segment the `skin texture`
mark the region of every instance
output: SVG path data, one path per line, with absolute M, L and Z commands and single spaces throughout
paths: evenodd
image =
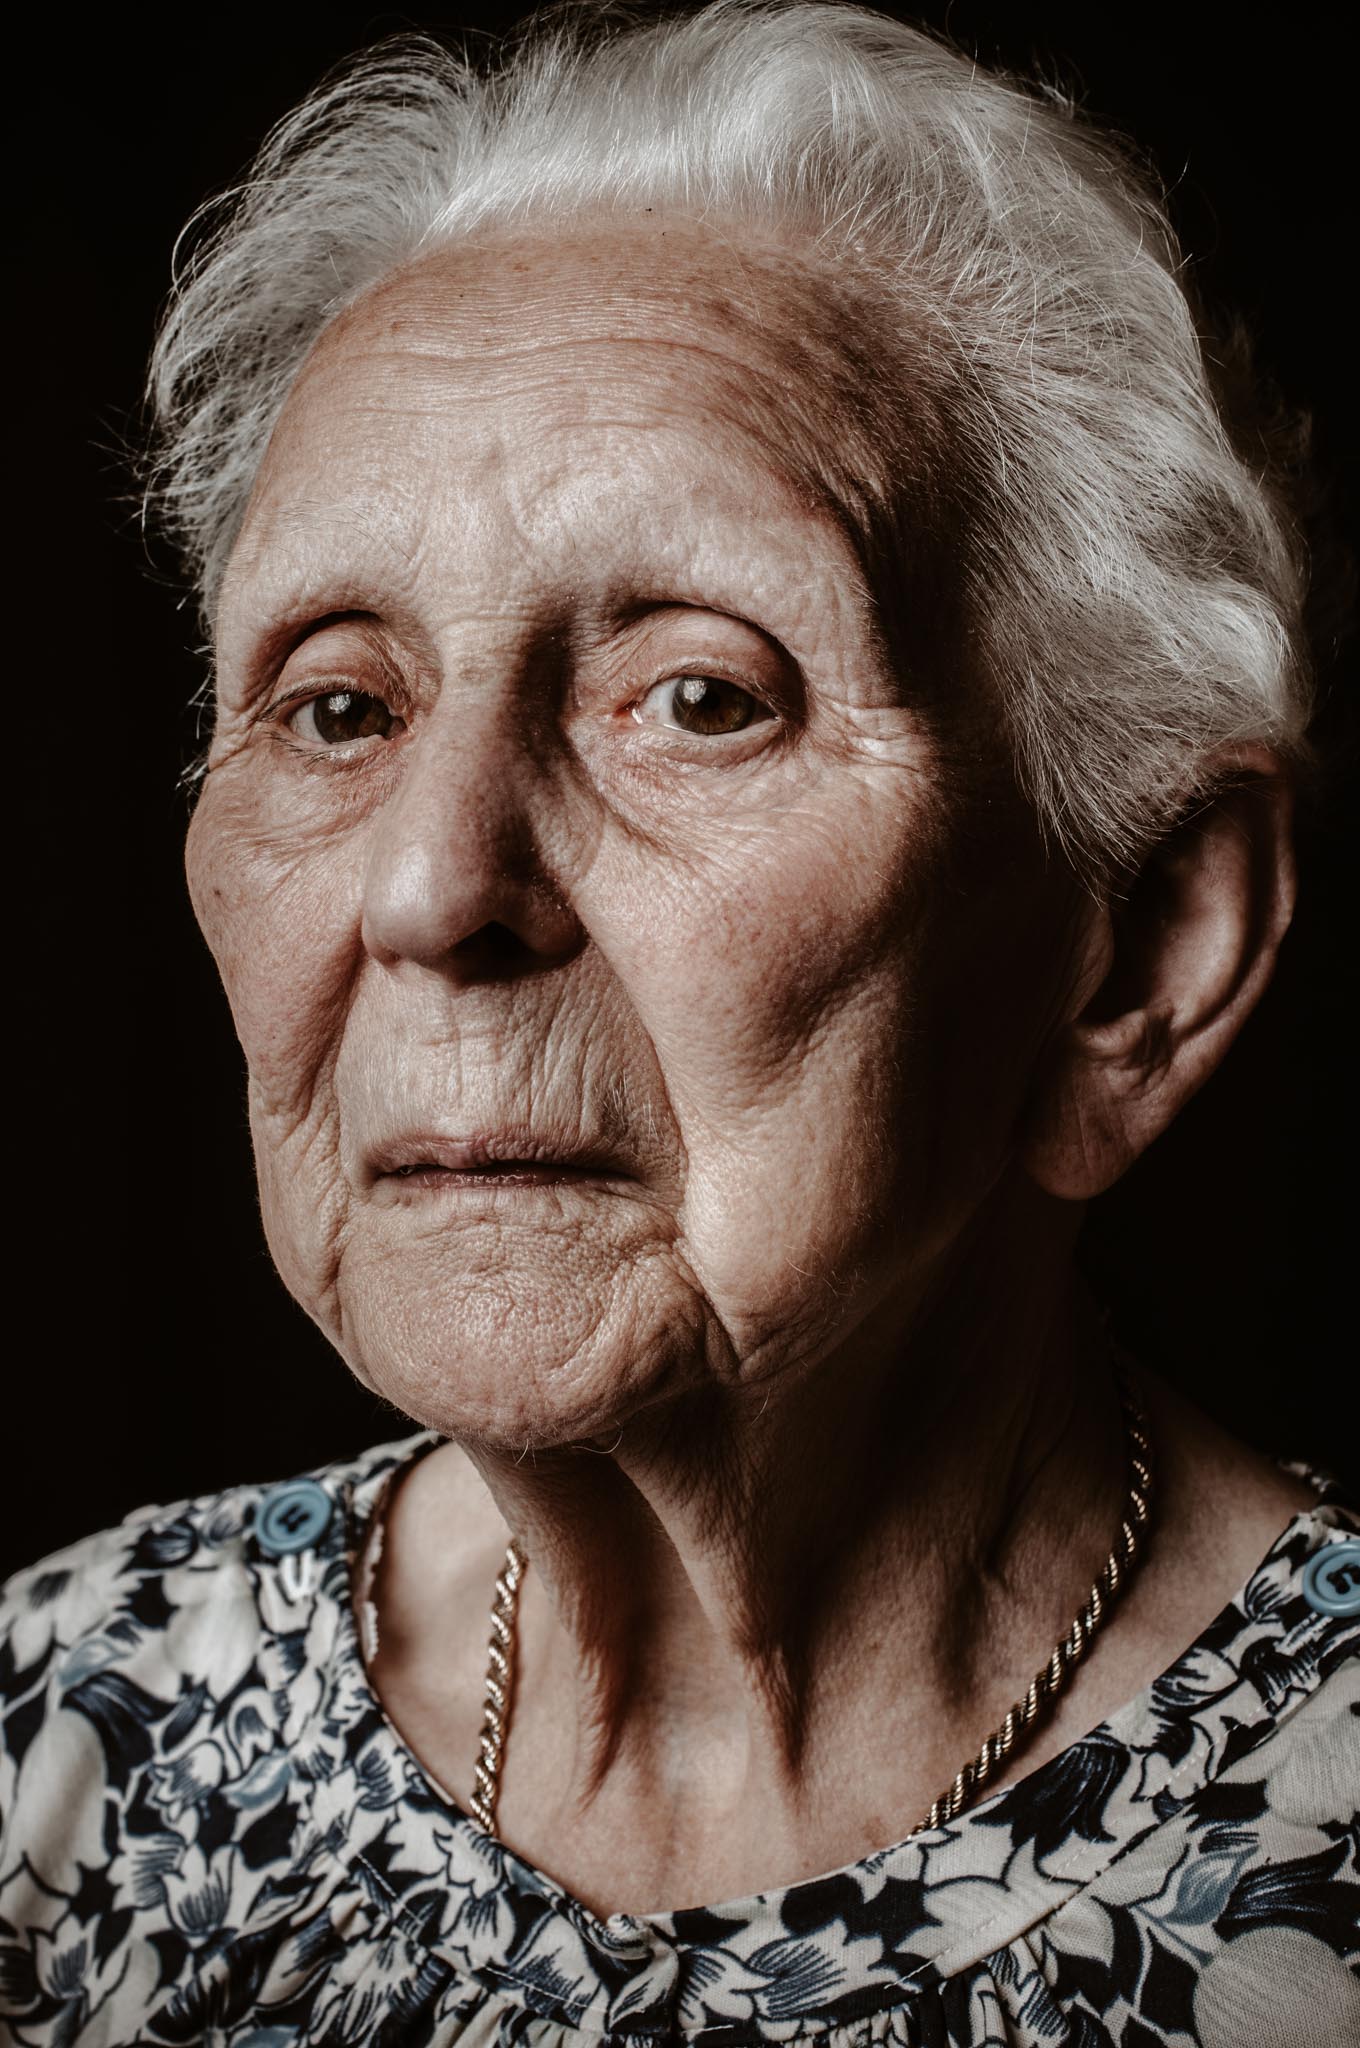
M 864 535 L 874 493 L 912 534 L 911 461 L 875 478 L 862 367 L 837 340 L 823 285 L 794 257 L 673 221 L 442 251 L 380 285 L 322 336 L 286 404 L 227 572 L 218 622 L 219 726 L 187 853 L 191 888 L 245 1047 L 265 1230 L 287 1284 L 364 1381 L 453 1441 L 415 1468 L 392 1501 L 373 1680 L 399 1729 L 456 1795 L 468 1793 L 490 1586 L 509 1527 L 528 1549 L 519 1699 L 499 1818 L 505 1837 L 603 1910 L 708 1901 L 838 1864 L 904 1834 L 1047 1658 L 1108 1551 L 1125 1484 L 1108 1360 L 1071 1276 L 1080 1203 L 1118 1176 L 1214 1067 L 1263 985 L 1289 913 L 1287 805 L 1273 761 L 1243 755 L 1232 790 L 1154 857 L 1124 907 L 1096 902 L 1050 865 L 1008 778 L 986 702 L 940 644 L 925 510 L 886 624 Z M 1165 1664 L 1238 1583 L 1300 1496 L 1268 1467 L 1159 1392 L 1167 1493 L 1157 1557 L 1044 1740 L 1059 1747 Z M 898 410 L 922 469 L 941 428 L 924 383 Z M 731 730 L 687 731 L 677 684 L 699 677 Z

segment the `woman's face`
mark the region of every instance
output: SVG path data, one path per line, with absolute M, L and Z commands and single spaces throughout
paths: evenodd
M 672 226 L 534 242 L 507 239 L 429 258 L 372 293 L 325 335 L 300 375 L 273 440 L 226 577 L 218 627 L 220 719 L 188 850 L 193 902 L 222 972 L 249 1065 L 251 1115 L 269 1243 L 287 1284 L 362 1377 L 411 1415 L 454 1436 L 508 1446 L 594 1438 L 649 1404 L 712 1381 L 758 1383 L 830 1360 L 858 1328 L 893 1335 L 1007 1165 L 1037 1053 L 1064 985 L 1070 897 L 1045 877 L 1033 831 L 999 783 L 971 706 L 890 656 L 838 496 L 854 497 L 855 423 L 826 397 L 846 375 L 814 285 L 785 260 Z

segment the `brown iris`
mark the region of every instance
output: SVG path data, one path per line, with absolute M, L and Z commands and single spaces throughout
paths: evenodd
M 382 699 L 368 693 L 342 690 L 311 700 L 313 724 L 317 737 L 330 746 L 390 733 L 395 722 L 394 715 Z
M 738 686 L 719 677 L 694 675 L 679 678 L 673 686 L 672 713 L 675 724 L 686 732 L 709 736 L 733 733 L 749 725 L 760 709 L 750 694 Z

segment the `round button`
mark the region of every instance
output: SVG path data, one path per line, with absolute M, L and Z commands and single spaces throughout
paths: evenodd
M 1360 1615 L 1360 1539 L 1349 1539 L 1326 1545 L 1312 1557 L 1304 1572 L 1303 1595 L 1314 1610 L 1322 1614 L 1349 1617 Z
M 317 1481 L 300 1479 L 281 1484 L 270 1489 L 260 1503 L 255 1522 L 256 1537 L 260 1547 L 268 1556 L 279 1557 L 302 1551 L 315 1543 L 331 1524 L 335 1510 L 331 1496 Z

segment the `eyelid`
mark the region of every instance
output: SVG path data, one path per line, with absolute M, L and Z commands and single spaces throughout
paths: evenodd
M 260 717 L 267 722 L 279 722 L 283 716 L 305 704 L 333 695 L 348 694 L 373 698 L 382 703 L 396 716 L 405 719 L 410 715 L 404 692 L 394 688 L 387 681 L 381 689 L 363 685 L 350 674 L 309 678 L 298 682 L 296 686 L 273 697 L 261 707 Z
M 793 714 L 789 706 L 781 702 L 777 694 L 757 683 L 745 669 L 736 672 L 722 661 L 700 659 L 678 662 L 647 682 L 632 695 L 624 709 L 638 723 L 652 723 L 640 716 L 641 708 L 656 691 L 675 687 L 691 678 L 724 684 L 744 694 L 756 709 L 752 722 L 763 723 L 770 719 L 786 725 L 792 722 Z
M 266 719 L 298 695 L 305 697 L 324 695 L 328 688 L 364 689 L 397 707 L 393 692 L 404 702 L 408 683 L 379 617 L 370 611 L 344 609 L 283 623 L 266 636 L 255 654 L 252 697 Z M 298 662 L 312 671 L 295 689 L 279 689 Z M 381 678 L 377 689 L 360 680 L 361 673 Z

